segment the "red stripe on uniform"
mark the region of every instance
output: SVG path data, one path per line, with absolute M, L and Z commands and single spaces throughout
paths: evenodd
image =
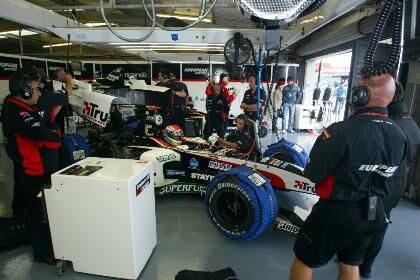
M 327 176 L 326 178 L 321 181 L 316 190 L 316 192 L 320 197 L 322 199 L 329 199 L 333 190 L 333 188 L 335 184 L 335 177 L 333 176 Z
M 16 142 L 18 148 L 18 152 L 19 152 L 22 158 L 22 165 L 24 169 L 24 173 L 28 175 L 39 176 L 44 175 L 43 163 L 36 143 L 32 142 L 17 134 L 15 134 Z
M 35 109 L 34 108 L 19 100 L 14 98 L 8 98 L 7 101 L 15 104 L 31 112 L 35 111 Z

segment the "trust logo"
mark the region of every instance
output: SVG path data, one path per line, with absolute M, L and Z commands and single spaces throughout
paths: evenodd
M 109 114 L 98 109 L 98 105 L 90 102 L 84 101 L 84 106 L 83 113 L 87 116 L 101 123 L 106 123 L 108 119 L 108 116 Z

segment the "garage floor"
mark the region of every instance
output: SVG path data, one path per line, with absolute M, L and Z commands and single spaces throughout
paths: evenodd
M 158 199 L 156 204 L 158 240 L 158 245 L 150 260 L 139 279 L 144 280 L 173 280 L 177 272 L 184 269 L 203 270 L 217 270 L 230 266 L 234 269 L 241 280 L 275 280 L 288 279 L 289 268 L 294 257 L 292 249 L 294 238 L 275 232 L 271 228 L 259 239 L 252 241 L 236 241 L 225 238 L 211 225 L 208 219 L 201 199 L 188 196 L 173 196 Z M 394 223 L 390 226 L 383 251 L 377 260 L 372 279 L 391 280 L 420 280 L 420 208 L 407 201 L 403 201 L 393 213 L 392 219 Z M 100 277 L 76 273 L 70 268 L 63 277 L 56 276 L 55 268 L 45 265 L 32 263 L 30 247 L 22 247 L 12 251 L 0 253 L 0 280 L 44 280 L 57 279 L 70 280 L 105 279 Z M 335 279 L 338 269 L 335 262 L 331 261 L 328 265 L 316 271 L 314 279 L 326 280 Z M 311 136 L 299 134 L 290 139 L 295 140 L 309 150 L 315 138 Z M 0 200 L 5 196 L 0 188 Z

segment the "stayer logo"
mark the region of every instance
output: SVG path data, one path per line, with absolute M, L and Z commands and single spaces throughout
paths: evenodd
M 197 173 L 191 173 L 191 178 L 194 179 L 208 181 L 212 180 L 214 177 L 213 175 Z
M 84 107 L 83 112 L 88 118 L 97 122 L 101 124 L 106 124 L 108 119 L 108 113 L 106 113 L 98 109 L 98 105 L 93 103 L 90 103 L 86 101 L 84 101 Z
M 302 182 L 298 180 L 295 180 L 295 185 L 293 186 L 297 189 L 302 190 L 306 192 L 315 193 L 315 187 L 310 184 L 311 183 Z

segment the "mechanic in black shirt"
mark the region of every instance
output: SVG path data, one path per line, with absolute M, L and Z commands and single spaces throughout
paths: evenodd
M 60 89 L 57 88 L 57 90 L 66 90 L 68 96 L 72 95 L 72 76 L 66 73 L 63 68 L 59 68 L 54 71 L 53 76 L 53 80 L 45 84 L 43 88 L 43 94 L 48 92 L 50 94 L 54 92 L 58 92 L 54 89 L 54 81 L 58 82 L 62 84 Z M 55 106 L 55 121 L 63 132 L 65 132 L 65 118 L 72 115 L 71 107 L 66 104 Z M 44 106 L 45 102 L 41 100 L 41 106 Z
M 244 112 L 248 117 L 250 119 L 254 121 L 256 121 L 258 117 L 256 112 L 257 110 L 257 98 L 258 100 L 257 86 L 256 82 L 257 78 L 255 74 L 251 74 L 248 78 L 250 88 L 244 93 L 244 95 L 240 108 L 244 110 Z M 265 101 L 266 97 L 263 89 L 261 89 L 260 92 L 260 108 L 261 110 L 261 105 L 265 103 Z
M 409 112 L 403 100 L 404 92 L 402 85 L 398 82 L 396 82 L 396 91 L 392 103 L 388 106 L 389 116 L 402 130 L 407 137 L 408 145 L 408 150 L 406 159 L 399 167 L 394 175 L 388 181 L 391 193 L 384 197 L 383 201 L 386 215 L 388 220 L 390 219 L 391 210 L 397 206 L 403 195 L 408 180 L 411 180 L 410 171 L 414 164 L 415 154 L 417 148 L 420 144 L 420 130 L 416 122 L 410 117 Z M 365 278 L 370 278 L 371 274 L 371 269 L 375 259 L 381 250 L 386 232 L 388 227 L 388 223 L 386 223 L 381 230 L 375 233 L 365 255 L 363 263 L 359 267 L 361 276 Z M 410 181 L 408 185 L 412 185 Z
M 56 150 L 61 146 L 60 139 L 61 133 L 59 128 L 51 122 L 47 122 L 36 108 L 41 93 L 38 87 L 39 83 L 33 77 L 22 72 L 18 71 L 10 77 L 9 84 L 10 95 L 5 98 L 1 111 L 1 121 L 3 125 L 3 134 L 7 140 L 6 149 L 8 155 L 14 163 L 14 174 L 16 191 L 23 195 L 23 205 L 19 205 L 14 202 L 13 208 L 15 216 L 21 214 L 25 215 L 26 227 L 28 231 L 29 241 L 33 249 L 34 261 L 54 264 L 52 247 L 50 239 L 48 222 L 45 221 L 42 201 L 38 196 L 43 185 L 48 184 L 50 180 L 50 174 L 58 169 L 50 157 L 49 150 Z
M 251 154 L 255 153 L 254 144 L 254 140 L 250 133 L 250 122 L 248 118 L 244 113 L 236 117 L 236 123 L 237 129 L 236 133 L 233 137 L 234 141 L 229 141 L 219 138 L 217 142 L 223 147 L 231 149 L 235 149 L 242 153 L 251 153 Z
M 385 74 L 367 79 L 361 79 L 360 84 L 366 92 L 370 91 L 370 97 L 365 104 L 359 104 L 355 113 L 350 119 L 330 125 L 316 141 L 310 154 L 310 160 L 304 171 L 304 175 L 315 183 L 316 191 L 320 198 L 319 202 L 314 206 L 311 213 L 304 223 L 300 230 L 294 246 L 294 250 L 296 257 L 291 269 L 291 280 L 307 280 L 312 279 L 312 269 L 326 265 L 333 256 L 337 255 L 340 263 L 340 273 L 338 279 L 359 279 L 359 272 L 358 267 L 362 262 L 371 237 L 378 230 L 382 228 L 385 221 L 384 207 L 381 199 L 390 193 L 387 181 L 393 174 L 405 158 L 407 146 L 407 139 L 397 124 L 388 117 L 387 107 L 391 102 L 395 92 L 395 82 L 391 75 Z M 369 217 L 369 206 L 373 204 L 376 195 L 376 214 Z M 361 95 L 353 91 L 352 100 Z
M 166 74 L 168 73 L 163 73 L 163 81 L 164 85 L 172 90 L 173 94 L 173 109 L 171 117 L 172 124 L 178 124 L 185 132 L 185 119 L 187 103 L 188 91 L 187 87 L 184 83 L 176 81 L 176 76 L 172 73 Z
M 220 85 L 221 84 L 215 83 L 212 88 L 212 94 L 208 95 L 206 99 L 206 105 L 207 115 L 205 133 L 205 138 L 207 138 L 215 131 L 219 137 L 224 137 L 225 133 L 225 124 L 229 111 L 229 104 L 227 99 L 223 93 L 223 90 Z

